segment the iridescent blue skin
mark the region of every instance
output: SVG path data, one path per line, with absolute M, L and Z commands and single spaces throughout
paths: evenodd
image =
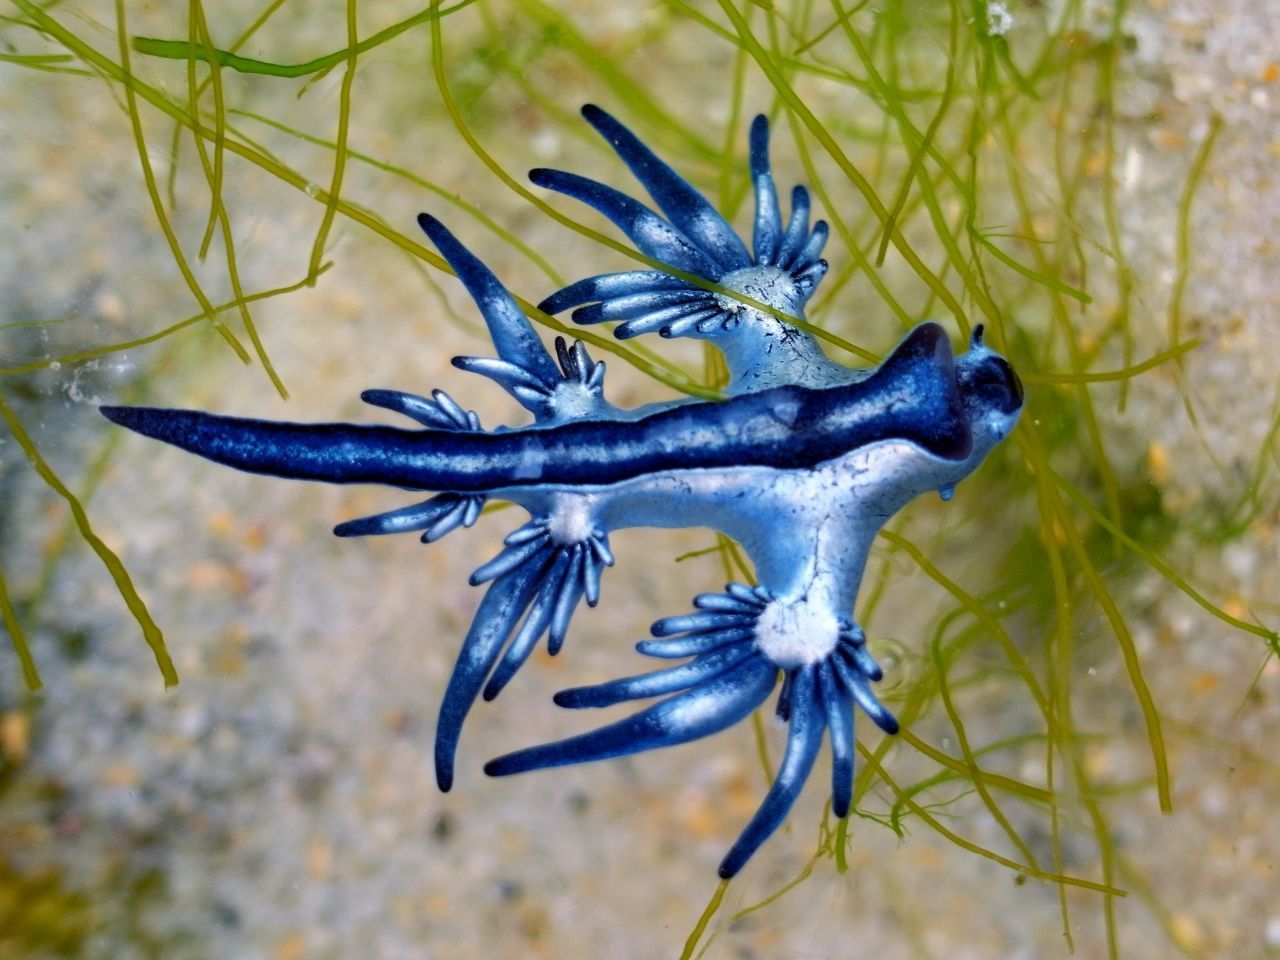
M 875 369 L 849 369 L 829 359 L 809 334 L 738 299 L 659 270 L 628 271 L 582 279 L 541 303 L 552 314 L 573 307 L 576 322 L 620 321 L 613 334 L 621 339 L 649 332 L 709 340 L 723 351 L 732 377 L 724 401 L 681 400 L 627 411 L 602 398 L 604 366 L 558 338 L 554 360 L 499 280 L 440 223 L 424 213 L 418 222 L 456 272 L 486 319 L 498 358 L 455 357 L 455 366 L 491 378 L 534 415 L 529 427 L 488 431 L 441 390 L 426 398 L 388 390 L 366 391 L 363 400 L 415 419 L 420 429 L 339 423 L 297 424 L 232 418 L 192 411 L 104 406 L 103 415 L 131 429 L 244 471 L 336 483 L 377 483 L 437 493 L 421 503 L 338 525 L 340 537 L 422 530 L 424 543 L 474 522 L 488 497 L 524 506 L 532 519 L 508 536 L 501 552 L 471 575 L 472 584 L 490 583 L 464 643 L 441 705 L 435 753 L 438 784 L 449 790 L 462 723 L 477 697 L 496 698 L 545 634 L 551 654 L 560 650 L 578 602 L 597 603 L 602 569 L 614 563 L 607 535 L 625 527 L 713 527 L 738 541 L 753 560 L 759 585 L 729 584 L 724 591 L 694 598 L 695 613 L 659 620 L 637 650 L 650 657 L 688 661 L 668 669 L 558 693 L 557 704 L 576 709 L 664 696 L 633 716 L 582 735 L 498 757 L 484 768 L 496 776 L 613 757 L 690 741 L 729 727 L 760 707 L 782 677 L 777 713 L 790 727 L 785 755 L 769 795 L 719 867 L 721 876 L 732 877 L 782 821 L 806 780 L 826 731 L 833 747 L 833 813 L 848 815 L 854 768 L 853 704 L 890 734 L 898 725 L 870 688 L 882 675 L 851 615 L 872 541 L 883 524 L 910 500 L 931 490 L 949 494 L 1014 427 L 1022 406 L 1022 387 L 1008 363 L 983 345 L 979 327 L 966 353 L 955 358 L 942 327 L 921 323 Z M 665 217 L 613 189 L 569 173 L 535 169 L 532 181 L 584 201 L 609 218 L 649 257 L 797 318 L 828 268 L 819 257 L 828 230 L 821 220 L 810 229 L 808 192 L 796 186 L 784 226 L 769 165 L 767 122 L 758 116 L 750 129 L 750 161 L 756 196 L 753 254 L 707 201 L 611 116 L 591 105 L 582 111 L 643 183 Z

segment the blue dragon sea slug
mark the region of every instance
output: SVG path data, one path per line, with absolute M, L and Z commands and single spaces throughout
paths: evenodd
M 472 584 L 488 583 L 440 706 L 435 752 L 438 786 L 450 789 L 462 723 L 477 697 L 496 698 L 545 635 L 551 653 L 560 650 L 579 602 L 597 603 L 602 570 L 614 564 L 608 533 L 625 527 L 711 527 L 739 541 L 754 563 L 757 585 L 735 583 L 693 599 L 694 612 L 658 620 L 638 652 L 681 664 L 556 695 L 561 707 L 586 708 L 661 697 L 630 717 L 560 742 L 526 748 L 490 761 L 484 770 L 497 776 L 624 755 L 690 741 L 729 727 L 760 707 L 782 679 L 776 712 L 789 725 L 785 754 L 774 785 L 718 869 L 723 878 L 734 875 L 783 820 L 811 770 L 825 731 L 832 745 L 832 811 L 841 818 L 849 812 L 854 766 L 853 704 L 891 734 L 898 724 L 871 690 L 882 674 L 852 613 L 871 544 L 882 524 L 915 497 L 933 490 L 947 496 L 1014 427 L 1022 406 L 1022 386 L 1008 362 L 985 346 L 978 327 L 966 352 L 956 357 L 941 326 L 922 322 L 874 369 L 850 369 L 828 358 L 810 335 L 778 316 L 798 318 L 824 273 L 825 223 L 811 224 L 808 191 L 796 186 L 784 224 L 769 163 L 767 121 L 757 116 L 750 130 L 750 167 L 756 195 L 752 251 L 710 203 L 608 113 L 589 105 L 582 113 L 633 171 L 662 213 L 597 182 L 558 170 L 533 170 L 533 182 L 581 200 L 612 220 L 642 252 L 677 271 L 635 270 L 585 278 L 548 297 L 540 306 L 552 314 L 572 308 L 577 323 L 614 322 L 619 339 L 647 333 L 710 340 L 724 353 L 731 376 L 723 401 L 681 400 L 626 411 L 603 399 L 604 364 L 558 338 L 553 358 L 499 280 L 438 221 L 424 214 L 418 220 L 476 302 L 493 337 L 497 358 L 457 357 L 454 364 L 502 385 L 534 418 L 528 427 L 488 430 L 443 391 L 424 397 L 388 390 L 367 391 L 362 399 L 417 421 L 414 429 L 340 423 L 282 423 L 142 407 L 103 407 L 102 414 L 125 427 L 244 471 L 336 483 L 377 483 L 432 493 L 423 501 L 337 526 L 340 537 L 419 530 L 427 543 L 474 522 L 487 499 L 512 501 L 531 517 L 507 537 L 499 554 L 471 574 Z

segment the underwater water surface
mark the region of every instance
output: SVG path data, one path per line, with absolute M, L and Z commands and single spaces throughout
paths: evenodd
M 800 2 L 328 4 L 119 5 L 17 1 L 0 24 L 6 242 L 0 327 L 0 606 L 9 648 L 0 652 L 0 954 L 36 957 L 566 957 L 1263 957 L 1280 955 L 1280 854 L 1272 811 L 1280 783 L 1277 567 L 1276 194 L 1277 27 L 1247 4 Z M 511 398 L 448 360 L 491 351 L 479 315 L 414 225 L 421 210 L 444 219 L 526 305 L 547 340 L 566 325 L 531 306 L 575 278 L 634 267 L 634 252 L 600 216 L 528 183 L 529 167 L 567 168 L 635 192 L 626 172 L 577 112 L 597 102 L 635 129 L 745 232 L 751 215 L 746 128 L 758 111 L 770 116 L 778 187 L 806 183 L 831 230 L 828 273 L 806 314 L 830 355 L 849 365 L 871 363 L 923 319 L 939 321 L 959 346 L 979 322 L 1027 383 L 1021 425 L 949 502 L 923 497 L 891 522 L 874 548 L 856 614 L 887 677 L 876 690 L 904 727 L 891 738 L 860 717 L 853 816 L 833 819 L 825 773 L 815 774 L 784 826 L 730 884 L 714 869 L 770 784 L 786 735 L 770 711 L 694 745 L 547 774 L 492 781 L 480 769 L 487 758 L 594 725 L 551 704 L 553 692 L 645 669 L 633 646 L 657 618 L 687 611 L 691 597 L 752 575 L 735 545 L 706 531 L 620 531 L 598 608 L 579 612 L 561 656 L 536 655 L 501 697 L 472 711 L 450 794 L 435 790 L 430 753 L 439 699 L 480 593 L 465 581 L 523 516 L 515 507 L 431 546 L 410 537 L 338 540 L 334 524 L 410 502 L 395 489 L 294 484 L 236 473 L 112 429 L 98 403 L 143 403 L 287 420 L 368 420 L 362 389 L 446 390 L 489 424 L 525 422 Z M 609 367 L 609 398 L 624 406 L 722 389 L 727 371 L 715 351 L 693 341 L 617 340 L 593 326 L 574 330 Z

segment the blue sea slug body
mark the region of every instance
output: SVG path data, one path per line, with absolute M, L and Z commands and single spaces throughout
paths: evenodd
M 851 613 L 872 542 L 884 522 L 921 493 L 950 493 L 1014 427 L 1022 407 L 1022 387 L 1008 362 L 985 346 L 978 327 L 966 353 L 956 357 L 941 326 L 921 323 L 874 369 L 851 369 L 828 358 L 811 335 L 793 325 L 824 274 L 825 223 L 809 224 L 809 194 L 797 186 L 784 224 L 769 164 L 767 122 L 758 116 L 750 131 L 750 161 L 756 204 L 752 252 L 710 203 L 612 117 L 590 105 L 583 112 L 649 192 L 661 214 L 614 189 L 569 173 L 535 169 L 533 182 L 585 202 L 614 222 L 644 254 L 677 270 L 635 270 L 589 277 L 554 293 L 539 306 L 552 314 L 572 308 L 577 323 L 614 322 L 618 339 L 649 333 L 709 340 L 724 353 L 731 376 L 723 401 L 682 400 L 626 411 L 603 399 L 604 365 L 558 337 L 553 357 L 498 279 L 435 218 L 420 215 L 421 226 L 455 271 L 485 317 L 498 357 L 455 357 L 454 365 L 498 382 L 534 417 L 528 427 L 491 430 L 440 390 L 428 398 L 389 390 L 367 390 L 364 400 L 415 420 L 415 428 L 333 423 L 299 424 L 224 417 L 202 412 L 133 407 L 101 408 L 115 423 L 244 471 L 336 483 L 374 483 L 431 492 L 427 500 L 337 526 L 341 537 L 420 530 L 425 543 L 473 523 L 488 499 L 514 501 L 531 516 L 470 579 L 488 585 L 442 699 L 434 754 L 438 784 L 449 790 L 463 721 L 477 698 L 496 698 L 545 635 L 551 653 L 560 651 L 578 603 L 597 603 L 603 569 L 614 564 L 608 534 L 626 527 L 711 527 L 739 541 L 754 563 L 757 584 L 735 583 L 693 599 L 694 612 L 658 620 L 639 653 L 681 664 L 556 695 L 560 707 L 587 708 L 661 697 L 629 718 L 559 742 L 526 748 L 490 761 L 484 770 L 497 776 L 624 755 L 698 739 L 735 723 L 762 705 L 781 680 L 775 709 L 790 731 L 780 771 L 760 808 L 720 865 L 721 876 L 732 877 L 782 821 L 804 784 L 826 732 L 833 750 L 832 808 L 838 818 L 849 813 L 854 765 L 853 704 L 891 734 L 898 725 L 871 689 L 882 676 Z

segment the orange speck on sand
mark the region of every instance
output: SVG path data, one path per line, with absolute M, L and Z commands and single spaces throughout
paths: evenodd
M 528 855 L 530 848 L 530 838 L 524 830 L 514 827 L 504 827 L 500 833 L 501 848 L 504 856 L 515 859 Z
M 1222 680 L 1219 675 L 1208 673 L 1203 673 L 1196 676 L 1192 682 L 1192 688 L 1194 692 L 1199 695 L 1203 695 L 1211 692 L 1219 686 Z
M 1149 139 L 1154 146 L 1163 151 L 1170 152 L 1181 150 L 1186 146 L 1187 140 L 1185 133 L 1176 129 L 1165 127 L 1157 129 L 1151 133 Z
M 0 715 L 0 755 L 8 762 L 15 765 L 21 763 L 28 755 L 30 735 L 30 721 L 27 714 L 17 711 L 8 711 Z
M 1113 752 L 1101 746 L 1093 746 L 1086 748 L 1084 760 L 1086 772 L 1091 779 L 1108 779 L 1114 775 L 1116 766 L 1116 758 Z
M 306 942 L 302 932 L 293 932 L 280 941 L 275 947 L 274 954 L 276 960 L 303 960 L 307 953 Z
M 207 526 L 209 532 L 220 537 L 229 536 L 237 526 L 237 518 L 233 512 L 226 510 L 217 510 L 208 517 Z
M 550 653 L 548 648 L 543 642 L 535 650 L 533 657 L 543 668 L 558 668 L 563 661 L 558 655 L 554 656 Z
M 1169 455 L 1165 447 L 1158 442 L 1153 441 L 1149 445 L 1146 453 L 1145 462 L 1146 471 L 1154 484 L 1160 487 L 1166 486 L 1171 479 L 1171 467 Z
M 441 919 L 450 916 L 453 911 L 452 903 L 448 897 L 438 894 L 434 894 L 426 897 L 423 902 L 423 910 L 430 917 L 434 919 Z
M 1227 598 L 1222 605 L 1223 612 L 1232 617 L 1242 620 L 1248 618 L 1249 612 L 1242 601 L 1237 597 L 1233 596 Z
M 218 675 L 230 678 L 244 677 L 247 665 L 243 652 L 243 646 L 230 643 L 224 643 L 217 646 L 210 659 L 210 669 Z
M 129 788 L 136 787 L 140 781 L 140 777 L 136 768 L 126 763 L 113 763 L 105 769 L 100 780 L 102 786 L 110 788 Z
M 186 571 L 185 579 L 188 587 L 194 591 L 203 592 L 221 589 L 225 586 L 228 580 L 228 572 L 226 567 L 221 564 L 210 561 L 202 561 L 194 564 Z
M 755 945 L 760 948 L 768 948 L 777 945 L 781 939 L 778 929 L 765 929 L 757 932 L 754 937 Z
M 755 769 L 751 772 L 756 774 L 754 779 L 744 771 L 738 770 L 726 782 L 723 803 L 722 817 L 738 819 L 751 816 L 759 805 L 761 785 L 759 775 Z
M 945 863 L 945 857 L 940 849 L 922 844 L 918 844 L 903 850 L 904 858 L 910 861 L 914 869 L 923 870 L 937 869 Z
M 682 828 L 699 838 L 706 838 L 718 835 L 722 819 L 719 810 L 712 805 L 705 793 L 691 796 L 686 796 L 680 810 L 680 821 Z
M 1268 64 L 1260 71 L 1259 80 L 1264 83 L 1271 84 L 1276 83 L 1280 78 L 1280 65 L 1273 62 Z
M 262 523 L 257 523 L 250 526 L 243 536 L 242 541 L 245 547 L 250 550 L 256 552 L 261 550 L 266 541 L 267 535 L 266 528 Z
M 307 846 L 306 855 L 307 872 L 311 879 L 319 881 L 327 880 L 332 874 L 334 858 L 334 853 L 332 845 L 326 837 L 320 837 L 312 840 Z
M 1206 940 L 1204 932 L 1199 922 L 1192 917 L 1184 913 L 1176 913 L 1170 919 L 1170 934 L 1177 944 L 1184 949 L 1197 952 L 1203 949 L 1206 945 Z

